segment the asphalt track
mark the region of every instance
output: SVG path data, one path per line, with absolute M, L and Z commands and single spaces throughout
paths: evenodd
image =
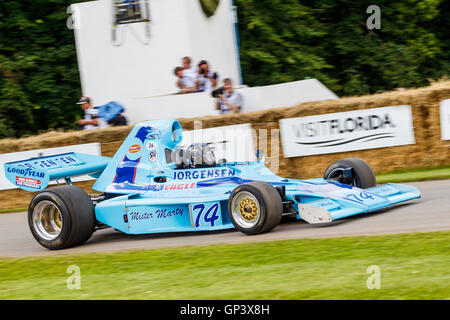
M 450 179 L 441 181 L 417 182 L 410 184 L 419 188 L 422 193 L 422 198 L 398 205 L 390 209 L 338 221 L 325 225 L 310 225 L 302 221 L 290 221 L 283 223 L 271 232 L 266 234 L 254 236 L 247 236 L 234 230 L 214 232 L 205 232 L 147 235 L 132 236 L 123 234 L 111 229 L 102 230 L 95 233 L 87 243 L 79 247 L 58 251 L 50 251 L 40 246 L 33 238 L 28 228 L 26 213 L 0 214 L 0 257 L 12 257 L 45 256 L 97 252 L 106 252 L 126 250 L 137 250 L 201 245 L 228 244 L 304 238 L 326 238 L 348 236 L 387 234 L 450 230 Z

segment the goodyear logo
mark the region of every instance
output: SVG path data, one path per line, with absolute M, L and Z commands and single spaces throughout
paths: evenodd
M 32 170 L 28 169 L 11 168 L 11 167 L 7 169 L 8 174 L 9 173 L 12 173 L 17 174 L 23 177 L 30 177 L 43 178 L 45 177 L 45 173 Z

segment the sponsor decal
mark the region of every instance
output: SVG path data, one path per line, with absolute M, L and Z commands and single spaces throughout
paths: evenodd
M 125 190 L 148 191 L 154 191 L 152 192 L 164 191 L 185 190 L 198 188 L 196 183 L 178 184 L 150 184 L 152 185 L 146 184 L 138 184 L 127 182 L 129 181 L 119 182 L 113 181 L 112 185 L 108 186 L 108 191 L 115 190 Z M 117 180 L 117 176 L 116 178 L 115 180 Z
M 141 127 L 136 135 L 136 138 L 140 140 L 143 144 L 146 140 L 160 140 L 161 138 L 161 134 L 160 130 L 150 126 L 146 126 L 148 127 Z
M 280 120 L 280 126 L 285 157 L 292 157 L 370 149 L 411 144 L 415 143 L 412 121 L 411 105 L 360 110 L 342 113 L 328 114 L 298 118 Z
M 196 183 L 190 183 L 192 184 L 187 184 L 169 185 L 165 185 L 163 189 L 164 191 L 173 190 L 178 190 L 195 189 L 196 187 Z
M 233 177 L 236 175 L 236 171 L 228 168 L 223 169 L 198 169 L 200 170 L 175 171 L 173 179 L 176 180 L 192 180 L 211 179 L 229 177 Z
M 35 189 L 40 189 L 41 187 L 41 182 L 38 180 L 33 179 L 29 178 L 22 177 L 16 176 L 16 185 L 24 187 L 34 188 Z
M 23 177 L 30 177 L 41 178 L 41 179 L 45 177 L 45 173 L 36 171 L 31 169 L 25 169 L 13 168 L 9 167 L 7 170 L 8 174 L 9 173 L 17 174 Z
M 157 184 L 149 185 L 148 188 L 149 191 L 164 191 L 183 190 L 194 189 L 197 187 L 196 183 L 190 183 L 186 184 Z
M 155 162 L 158 158 L 158 153 L 154 151 L 152 151 L 149 156 L 149 160 L 152 162 Z
M 137 145 L 133 145 L 129 148 L 129 152 L 133 154 L 137 153 L 141 151 L 141 146 L 136 144 Z
M 183 216 L 184 212 L 183 208 L 177 208 L 173 210 L 161 209 L 159 209 L 154 212 L 131 212 L 129 215 L 131 220 L 134 221 L 146 220 L 157 219 L 164 219 L 176 216 Z
M 154 141 L 150 140 L 151 141 L 147 142 L 146 146 L 147 150 L 152 151 L 156 149 L 157 145 L 158 144 Z
M 65 165 L 70 165 L 79 164 L 83 163 L 73 156 L 60 156 L 62 157 L 49 158 L 31 162 L 27 162 L 17 165 L 28 169 L 35 169 L 36 167 L 40 167 L 46 169 L 60 168 L 61 167 Z

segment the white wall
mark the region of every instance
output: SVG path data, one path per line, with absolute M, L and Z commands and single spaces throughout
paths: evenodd
M 76 13 L 77 25 L 75 32 L 79 67 L 83 93 L 93 98 L 95 104 L 100 105 L 113 100 L 131 99 L 172 93 L 177 91 L 175 85 L 176 79 L 173 73 L 174 67 L 181 64 L 181 57 L 190 56 L 197 62 L 202 59 L 209 60 L 213 70 L 218 72 L 222 78 L 231 77 L 236 84 L 240 84 L 240 75 L 236 40 L 231 7 L 231 0 L 223 0 L 214 16 L 206 18 L 197 0 L 150 0 L 152 22 L 150 22 L 151 36 L 147 46 L 142 43 L 145 35 L 143 22 L 119 27 L 118 36 L 126 36 L 123 46 L 113 46 L 112 41 L 112 0 L 99 0 L 72 5 Z

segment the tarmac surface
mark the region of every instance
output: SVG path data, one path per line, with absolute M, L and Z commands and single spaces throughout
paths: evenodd
M 45 256 L 99 252 L 109 252 L 125 250 L 143 250 L 187 246 L 223 244 L 231 244 L 307 238 L 326 238 L 350 236 L 390 234 L 450 230 L 450 180 L 409 183 L 419 188 L 422 193 L 422 198 L 398 205 L 394 207 L 374 213 L 365 214 L 323 225 L 311 225 L 301 221 L 289 221 L 283 223 L 269 233 L 255 236 L 247 236 L 234 230 L 211 232 L 179 233 L 146 235 L 126 235 L 111 229 L 97 231 L 88 242 L 79 247 L 56 251 L 50 251 L 42 247 L 34 240 L 28 226 L 26 213 L 0 214 L 0 257 L 14 257 Z

